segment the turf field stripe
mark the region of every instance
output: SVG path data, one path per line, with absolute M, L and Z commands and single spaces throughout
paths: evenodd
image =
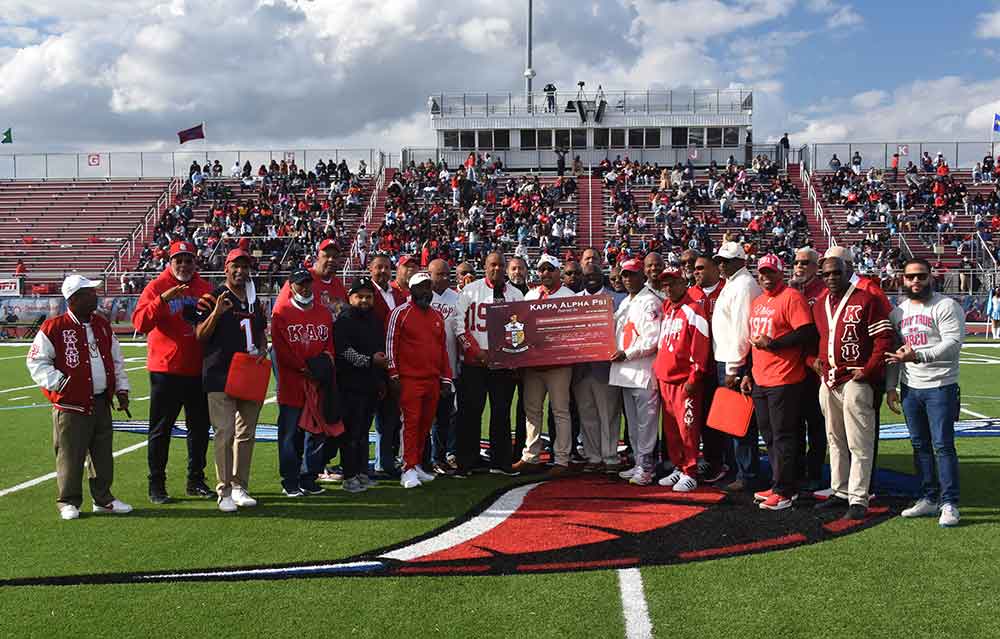
M 990 419 L 990 416 L 985 415 L 980 413 L 969 410 L 965 406 L 961 406 L 960 411 L 969 415 L 976 418 L 983 419 Z
M 37 388 L 36 383 L 31 385 L 23 386 L 0 390 L 0 394 Z
M 627 639 L 652 639 L 653 635 L 652 623 L 649 614 L 641 573 L 637 567 L 617 570 L 624 619 L 625 633 Z
M 55 478 L 57 473 L 53 472 L 27 481 L 9 488 L 0 490 L 0 497 L 29 488 Z M 114 452 L 112 457 L 118 457 L 146 446 L 148 443 L 147 439 Z
M 26 399 L 30 399 L 30 396 L 18 396 L 16 397 L 12 397 L 7 400 L 12 402 Z
M 268 568 L 246 569 L 194 572 L 165 573 L 146 575 L 137 575 L 135 579 L 144 581 L 226 579 L 252 577 L 257 576 L 292 577 L 318 573 L 340 573 L 367 572 L 383 568 L 385 564 L 375 561 L 363 561 L 346 563 Z

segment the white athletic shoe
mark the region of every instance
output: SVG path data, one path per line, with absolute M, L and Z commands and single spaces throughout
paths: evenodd
M 939 526 L 944 527 L 951 527 L 959 525 L 959 510 L 954 504 L 946 503 L 941 507 L 941 511 L 939 519 Z
M 131 512 L 133 507 L 115 498 L 108 506 L 101 506 L 95 503 L 93 505 L 93 512 L 96 514 L 123 514 Z
M 938 505 L 927 499 L 921 498 L 912 506 L 902 511 L 901 516 L 905 518 L 925 517 L 937 515 L 939 511 Z
M 630 477 L 629 483 L 634 485 L 645 486 L 649 485 L 653 483 L 653 474 L 650 472 L 646 472 L 640 468 L 637 472 Z
M 71 520 L 78 519 L 80 514 L 78 508 L 70 504 L 59 504 L 58 508 L 60 517 L 63 520 Z
M 830 498 L 834 495 L 834 490 L 831 488 L 821 490 L 813 492 L 813 496 L 816 500 L 820 501 L 824 501 Z
M 641 471 L 641 467 L 635 465 L 634 467 L 624 470 L 618 473 L 618 476 L 622 479 L 630 480 L 637 472 Z
M 231 496 L 218 497 L 218 507 L 220 511 L 229 513 L 230 512 L 236 512 L 238 509 L 237 505 L 234 501 Z
M 420 478 L 415 469 L 411 468 L 403 473 L 400 480 L 400 483 L 403 488 L 409 489 L 418 487 L 422 485 Z
M 250 496 L 248 492 L 242 487 L 235 485 L 232 487 L 231 496 L 232 500 L 238 507 L 252 507 L 257 505 L 257 500 Z
M 674 486 L 685 475 L 678 469 L 674 469 L 673 472 L 659 480 L 658 483 L 660 486 L 669 487 Z
M 678 492 L 691 492 L 697 488 L 697 481 L 692 477 L 683 473 L 681 477 L 673 486 L 673 491 Z
M 431 473 L 426 472 L 419 464 L 413 468 L 416 472 L 419 479 L 421 483 L 425 483 L 433 481 L 435 479 L 435 475 Z

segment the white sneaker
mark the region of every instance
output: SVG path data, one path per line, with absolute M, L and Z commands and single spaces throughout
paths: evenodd
M 400 483 L 402 487 L 407 489 L 419 487 L 422 483 L 417 472 L 413 467 L 403 473 L 401 477 Z
M 236 512 L 238 509 L 237 505 L 234 501 L 229 495 L 224 497 L 218 497 L 218 507 L 220 511 L 225 512 Z
M 642 469 L 638 466 L 634 466 L 634 467 L 624 470 L 618 473 L 618 476 L 622 479 L 627 479 L 625 480 L 631 479 L 633 475 Z
M 79 518 L 79 510 L 77 507 L 70 504 L 59 504 L 58 508 L 60 517 L 63 520 L 73 520 Z
M 95 503 L 93 505 L 93 512 L 96 514 L 123 514 L 131 512 L 133 507 L 115 498 L 108 506 L 101 506 Z
M 435 475 L 431 473 L 426 472 L 419 464 L 412 469 L 416 471 L 416 473 L 421 483 L 425 483 L 433 481 L 435 479 Z
M 673 491 L 678 492 L 691 492 L 697 488 L 697 481 L 692 477 L 683 473 L 681 477 L 673 486 Z
M 257 500 L 250 496 L 246 490 L 242 487 L 234 485 L 231 492 L 231 499 L 238 507 L 252 507 L 257 505 Z
M 640 468 L 636 473 L 631 476 L 629 483 L 634 485 L 645 486 L 649 485 L 653 483 L 653 474 L 650 472 L 646 472 Z
M 831 488 L 821 490 L 813 492 L 813 496 L 816 500 L 820 501 L 824 501 L 834 496 L 834 490 Z
M 671 473 L 658 481 L 658 485 L 667 487 L 674 486 L 684 475 L 679 469 L 676 469 Z
M 951 527 L 959 525 L 959 510 L 954 504 L 946 503 L 941 507 L 941 511 L 939 519 L 939 526 L 944 527 Z
M 939 511 L 938 505 L 926 499 L 922 498 L 912 506 L 902 511 L 901 516 L 905 518 L 925 517 L 937 515 Z

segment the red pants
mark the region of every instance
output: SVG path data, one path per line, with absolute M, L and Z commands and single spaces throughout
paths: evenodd
M 404 471 L 419 465 L 423 459 L 424 451 L 436 413 L 440 392 L 440 378 L 401 378 L 400 410 L 402 425 Z
M 690 396 L 684 393 L 683 383 L 668 383 L 658 379 L 659 389 L 663 404 L 663 430 L 670 461 L 685 474 L 697 478 L 697 464 L 702 426 L 704 421 L 703 386 L 699 382 Z

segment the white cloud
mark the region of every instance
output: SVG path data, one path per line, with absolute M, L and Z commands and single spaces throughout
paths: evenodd
M 863 23 L 863 18 L 849 5 L 838 8 L 826 21 L 826 26 L 830 29 L 842 29 L 857 26 Z
M 979 14 L 977 17 L 976 36 L 980 38 L 1000 38 L 1000 10 L 992 12 Z
M 879 90 L 871 90 L 854 95 L 851 99 L 851 104 L 858 109 L 871 109 L 877 106 L 887 99 L 888 95 L 885 91 Z

